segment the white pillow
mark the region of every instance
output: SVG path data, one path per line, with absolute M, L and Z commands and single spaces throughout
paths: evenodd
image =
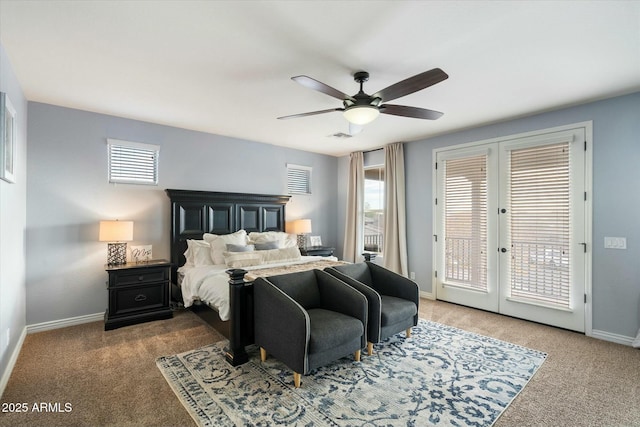
M 224 252 L 224 261 L 227 266 L 231 268 L 239 268 L 253 266 L 262 264 L 262 255 L 258 252 L 230 252 L 226 251 L 228 252 Z
M 245 230 L 239 230 L 237 232 L 225 235 L 217 235 L 206 233 L 203 235 L 203 239 L 211 245 L 211 259 L 213 260 L 213 264 L 218 265 L 225 264 L 224 255 L 227 244 L 239 245 L 243 246 L 247 245 L 247 234 Z
M 290 248 L 283 248 L 279 249 L 265 250 L 257 252 L 262 256 L 263 264 L 273 263 L 287 261 L 295 261 L 301 259 L 301 255 L 298 247 L 294 247 Z
M 196 240 L 188 239 L 187 242 L 188 247 L 184 254 L 186 259 L 185 266 L 193 266 L 191 267 L 206 265 L 212 265 L 213 263 L 211 256 L 211 249 L 210 244 L 203 240 Z
M 286 248 L 297 247 L 297 237 L 295 234 L 291 234 L 283 232 L 275 231 L 270 231 L 266 232 L 253 232 L 249 233 L 249 240 L 253 243 L 266 243 L 275 241 L 279 243 L 279 248 Z

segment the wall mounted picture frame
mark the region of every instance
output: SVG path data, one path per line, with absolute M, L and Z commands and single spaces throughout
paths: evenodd
M 0 91 L 0 179 L 12 183 L 16 183 L 16 147 L 17 141 L 16 118 L 16 112 L 6 93 Z

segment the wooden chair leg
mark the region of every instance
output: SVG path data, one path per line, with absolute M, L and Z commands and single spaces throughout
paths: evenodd
M 409 329 L 406 329 L 406 337 L 409 338 L 411 337 L 411 328 L 407 328 Z
M 355 359 L 356 362 L 360 362 L 361 356 L 361 350 L 357 350 L 354 355 Z
M 301 374 L 296 372 L 294 372 L 294 384 L 295 388 L 299 388 L 301 383 Z
M 265 362 L 267 357 L 267 353 L 265 349 L 261 347 L 260 348 L 260 356 L 261 362 Z
M 372 342 L 368 342 L 367 345 L 367 352 L 370 357 L 373 353 L 373 344 Z

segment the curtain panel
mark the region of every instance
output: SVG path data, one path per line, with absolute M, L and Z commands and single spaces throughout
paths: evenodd
M 406 232 L 405 180 L 403 143 L 395 143 L 385 146 L 385 226 L 384 230 L 385 236 L 383 248 L 383 262 L 385 267 L 406 277 L 408 276 Z
M 364 193 L 364 156 L 363 152 L 354 152 L 350 154 L 349 180 L 347 196 L 347 206 L 345 230 L 344 247 L 343 257 L 345 261 L 354 262 L 361 261 L 363 249 L 363 226 L 362 222 Z

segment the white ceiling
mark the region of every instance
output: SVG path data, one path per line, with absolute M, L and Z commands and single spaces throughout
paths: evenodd
M 640 1 L 190 1 L 24 1 L 0 0 L 0 38 L 28 100 L 35 101 L 333 155 L 379 147 L 395 141 L 409 141 L 640 90 Z M 339 112 L 289 120 L 276 120 L 277 116 L 341 107 L 340 101 L 297 84 L 289 77 L 305 74 L 351 95 L 359 90 L 351 75 L 361 69 L 371 73 L 364 91 L 370 94 L 399 81 L 438 66 L 451 76 L 444 82 L 392 102 L 442 111 L 445 116 L 435 121 L 382 115 L 349 140 L 329 136 L 337 132 L 348 132 L 348 123 Z

